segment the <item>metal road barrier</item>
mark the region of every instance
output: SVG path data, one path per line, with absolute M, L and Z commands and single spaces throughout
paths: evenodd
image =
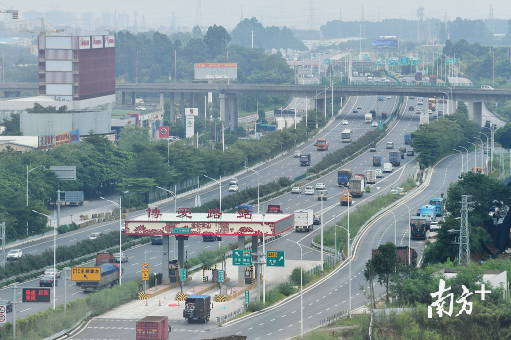
M 243 306 L 237 309 L 232 312 L 219 317 L 217 317 L 217 325 L 220 326 L 221 326 L 222 323 L 226 322 L 231 319 L 241 314 L 246 311 L 247 308 L 246 305 L 243 305 Z
M 43 339 L 44 340 L 51 340 L 56 339 L 62 336 L 76 328 L 78 325 L 91 315 L 91 313 L 93 312 L 89 311 L 84 318 L 83 318 L 77 322 L 71 327 L 67 329 L 61 331 L 57 333 Z

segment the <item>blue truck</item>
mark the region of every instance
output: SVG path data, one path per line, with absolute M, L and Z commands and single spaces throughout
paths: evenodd
M 373 156 L 373 166 L 381 166 L 382 164 L 382 156 L 378 155 L 374 155 L 376 156 Z
M 427 218 L 426 219 L 426 224 L 429 226 L 431 223 L 436 221 L 437 212 L 436 214 L 436 206 L 432 205 L 424 205 L 426 206 L 422 206 L 419 211 L 419 216 Z
M 101 280 L 96 282 L 81 282 L 81 287 L 84 292 L 93 292 L 98 291 L 104 288 L 108 288 L 118 283 L 119 281 L 119 268 L 117 265 L 110 263 L 100 264 L 101 272 Z
M 412 140 L 411 134 L 405 134 L 404 137 L 404 143 L 406 144 L 410 144 Z
M 337 182 L 338 186 L 348 186 L 349 182 L 352 177 L 352 170 L 350 169 L 340 169 L 342 170 L 338 170 L 338 175 Z
M 436 207 L 436 216 L 442 216 L 443 212 L 443 199 L 441 198 L 432 198 L 428 204 Z
M 393 151 L 389 152 L 389 162 L 394 166 L 399 166 L 400 164 L 400 152 L 398 151 Z

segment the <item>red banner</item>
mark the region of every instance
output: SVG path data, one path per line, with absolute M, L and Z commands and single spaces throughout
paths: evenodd
M 159 127 L 159 138 L 169 138 L 169 127 Z

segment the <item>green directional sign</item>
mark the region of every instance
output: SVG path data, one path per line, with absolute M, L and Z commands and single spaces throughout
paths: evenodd
M 245 290 L 245 304 L 248 305 L 250 301 L 249 296 L 249 290 Z
M 190 234 L 191 232 L 191 228 L 172 228 L 172 233 L 175 234 Z
M 248 266 L 252 265 L 252 254 L 251 250 L 246 250 L 234 249 L 233 252 L 233 265 L 240 266 Z
M 225 274 L 224 270 L 218 270 L 217 276 L 218 282 L 224 282 L 224 272 Z
M 186 268 L 183 268 L 179 269 L 179 280 L 182 281 L 186 281 Z
M 383 121 L 381 120 L 379 120 L 379 129 L 382 130 L 383 126 Z
M 284 251 L 267 251 L 266 261 L 266 265 L 268 266 L 279 267 L 284 267 L 285 265 L 285 256 Z

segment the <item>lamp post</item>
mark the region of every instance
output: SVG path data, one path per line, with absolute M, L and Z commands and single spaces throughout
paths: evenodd
M 222 209 L 222 201 L 221 184 L 221 174 L 220 176 L 220 180 L 217 180 L 206 175 L 202 175 L 205 177 L 219 183 L 220 193 L 219 199 L 220 213 Z
M 122 283 L 122 232 L 122 196 L 120 196 L 118 205 L 116 202 L 100 197 L 100 198 L 104 200 L 112 203 L 118 207 L 119 209 L 119 237 L 120 235 L 119 246 L 119 285 L 123 284 Z
M 463 173 L 463 154 L 460 150 L 454 149 L 452 150 L 460 152 L 461 156 L 461 173 Z
M 28 209 L 28 177 L 29 173 L 36 169 L 40 167 L 42 167 L 45 165 L 41 165 L 37 167 L 33 168 L 29 170 L 27 164 L 27 168 L 26 185 L 26 205 Z M 27 237 L 28 235 L 28 219 L 27 221 Z M 72 224 L 72 221 L 71 222 Z
M 259 215 L 259 175 L 258 171 L 252 170 L 254 169 L 250 169 L 247 167 L 245 167 L 247 170 L 252 171 L 255 173 L 256 173 L 258 180 L 258 185 L 257 183 L 258 191 L 258 198 L 257 203 L 258 201 L 257 206 L 258 210 L 257 212 Z
M 57 230 L 55 227 L 54 232 L 54 243 L 53 247 L 54 253 L 53 275 L 53 309 L 55 309 L 56 300 L 55 285 L 56 287 L 55 281 L 56 283 L 56 238 Z M 31 211 L 33 212 L 42 215 L 50 219 L 50 227 L 52 226 L 51 221 L 55 221 L 55 218 L 52 217 L 34 210 Z
M 468 149 L 462 146 L 457 146 L 465 149 L 467 154 L 466 165 L 466 172 L 468 172 L 468 160 L 469 162 L 468 155 Z
M 473 145 L 474 147 L 474 154 L 475 152 L 474 159 L 474 168 L 478 167 L 477 166 L 476 161 L 477 157 L 476 146 L 474 143 L 470 142 L 467 142 Z

